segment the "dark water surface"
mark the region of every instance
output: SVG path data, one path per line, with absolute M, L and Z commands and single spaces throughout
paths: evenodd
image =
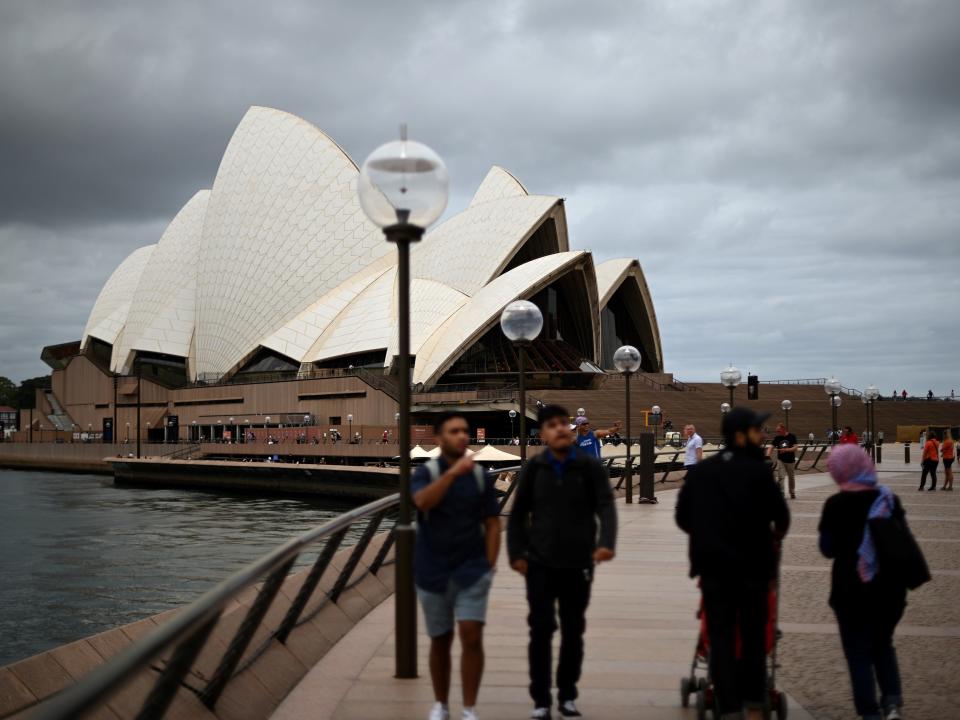
M 0 470 L 0 665 L 188 603 L 222 579 L 289 539 L 349 509 L 349 505 L 324 500 L 117 487 L 105 476 Z M 315 552 L 299 559 L 300 566 L 312 562 Z

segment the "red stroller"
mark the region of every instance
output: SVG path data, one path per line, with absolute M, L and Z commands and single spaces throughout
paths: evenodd
M 702 598 L 697 615 L 700 620 L 700 629 L 689 676 L 681 678 L 680 689 L 682 706 L 688 708 L 691 694 L 696 694 L 696 707 L 698 720 L 706 720 L 708 710 L 712 713 L 714 718 L 719 718 L 720 714 L 717 708 L 714 687 L 709 668 L 709 636 L 707 630 L 707 620 Z M 778 618 L 779 579 L 772 587 L 768 599 L 769 607 L 766 640 L 768 703 L 764 715 L 769 719 L 771 711 L 775 712 L 778 720 L 785 720 L 787 716 L 787 700 L 785 694 L 776 688 L 777 652 L 777 645 L 780 633 L 777 626 Z M 737 655 L 740 656 L 740 640 L 738 634 L 737 643 Z

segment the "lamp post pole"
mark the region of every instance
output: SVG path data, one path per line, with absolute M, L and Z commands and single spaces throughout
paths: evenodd
M 500 324 L 504 335 L 518 347 L 518 380 L 520 424 L 520 465 L 526 462 L 528 440 L 526 426 L 526 348 L 539 334 L 543 325 L 542 313 L 534 303 L 524 300 L 517 300 L 507 305 L 501 313 Z
M 525 359 L 526 355 L 524 343 L 520 342 L 518 345 L 518 361 L 519 365 L 518 376 L 518 390 L 520 411 L 519 422 L 520 444 L 520 462 L 521 466 L 525 463 L 527 454 L 526 406 L 526 380 Z
M 406 126 L 401 126 L 401 140 L 389 142 L 375 149 L 363 163 L 358 182 L 358 198 L 363 211 L 372 223 L 382 228 L 387 240 L 397 246 L 397 276 L 399 404 L 398 433 L 400 467 L 399 488 L 399 514 L 395 530 L 396 545 L 395 620 L 395 677 L 400 678 L 417 678 L 417 612 L 413 576 L 413 563 L 415 532 L 410 481 L 410 392 L 411 388 L 409 302 L 410 271 L 409 244 L 420 240 L 426 228 L 441 216 L 447 204 L 449 182 L 446 167 L 440 157 L 428 147 L 407 138 Z
M 658 433 L 659 427 L 662 417 L 662 411 L 659 405 L 655 405 L 651 408 L 651 412 L 653 419 L 655 429 L 653 438 L 655 448 L 658 441 Z
M 790 428 L 789 421 L 789 413 L 792 407 L 792 402 L 788 399 L 786 399 L 781 402 L 781 408 L 783 409 L 785 418 L 785 426 L 788 433 Z
M 841 383 L 834 375 L 824 382 L 824 391 L 830 397 L 831 413 L 831 444 L 835 444 L 837 435 L 838 413 L 837 409 L 841 403 L 839 395 L 842 389 Z
M 141 456 L 141 393 L 142 367 L 141 363 L 135 361 L 137 374 L 137 395 L 136 418 L 137 450 L 136 451 L 138 460 Z
M 625 475 L 626 503 L 633 504 L 633 490 L 632 467 L 631 434 L 630 379 L 632 374 L 638 370 L 641 364 L 641 354 L 634 346 L 624 345 L 616 350 L 613 357 L 614 366 L 623 374 L 625 383 L 625 410 L 627 445 L 624 471 Z M 650 498 L 649 489 L 641 488 L 641 502 L 644 497 Z

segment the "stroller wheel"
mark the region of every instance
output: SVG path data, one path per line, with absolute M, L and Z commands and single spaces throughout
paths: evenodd
M 685 708 L 689 707 L 689 697 L 692 691 L 691 683 L 691 679 L 687 677 L 682 677 L 680 683 L 681 706 Z
M 697 691 L 696 702 L 696 711 L 698 720 L 706 720 L 707 714 L 706 692 L 703 688 Z
M 775 706 L 775 710 L 778 720 L 786 720 L 788 713 L 788 706 L 786 696 L 783 692 L 778 692 Z

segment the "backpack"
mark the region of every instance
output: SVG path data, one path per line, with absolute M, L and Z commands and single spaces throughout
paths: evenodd
M 898 582 L 913 591 L 932 579 L 926 560 L 905 519 L 894 516 L 887 518 L 875 518 L 868 521 L 876 549 L 879 570 L 881 574 Z
M 486 479 L 486 473 L 481 465 L 475 463 L 473 469 L 479 492 L 481 496 L 485 493 L 487 488 Z M 439 460 L 436 458 L 432 458 L 425 463 L 432 482 L 436 482 L 441 476 Z

